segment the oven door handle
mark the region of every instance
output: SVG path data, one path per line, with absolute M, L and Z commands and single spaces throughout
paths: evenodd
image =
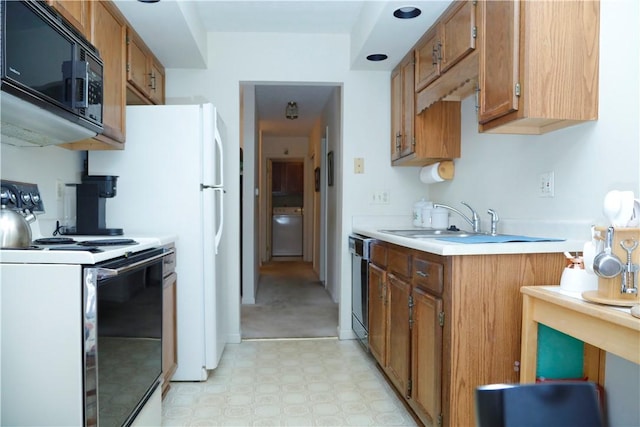
M 97 276 L 98 280 L 102 280 L 108 278 L 117 276 L 151 263 L 152 263 L 162 258 L 175 252 L 174 248 L 164 252 L 137 262 L 132 263 L 117 269 L 101 268 L 96 268 Z

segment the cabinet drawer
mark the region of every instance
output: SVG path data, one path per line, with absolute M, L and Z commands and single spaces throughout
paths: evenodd
M 385 269 L 387 265 L 387 249 L 384 245 L 380 244 L 373 243 L 370 248 L 370 261 L 374 264 Z
M 389 247 L 387 251 L 388 251 L 387 260 L 388 264 L 387 267 L 387 271 L 407 278 L 411 278 L 411 254 L 407 251 Z
M 443 290 L 443 283 L 444 279 L 443 276 L 444 268 L 442 264 L 429 261 L 425 259 L 415 258 L 413 262 L 413 281 L 414 285 L 437 294 L 442 294 Z

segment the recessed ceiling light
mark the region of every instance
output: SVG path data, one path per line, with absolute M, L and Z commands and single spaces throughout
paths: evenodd
M 366 57 L 367 60 L 375 62 L 379 61 L 383 61 L 387 59 L 389 57 L 385 54 L 371 54 Z
M 418 8 L 413 6 L 406 6 L 396 9 L 393 13 L 393 14 L 396 18 L 403 19 L 411 19 L 416 17 L 420 15 L 422 11 Z
M 138 0 L 139 2 L 146 3 L 156 3 L 160 1 L 161 0 Z

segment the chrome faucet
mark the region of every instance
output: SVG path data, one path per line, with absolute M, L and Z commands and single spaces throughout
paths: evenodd
M 499 217 L 496 211 L 492 209 L 488 209 L 487 213 L 491 216 L 491 235 L 493 236 L 497 235 L 497 226 L 499 219 Z
M 471 219 L 457 209 L 447 205 L 436 203 L 432 206 L 435 208 L 444 208 L 453 211 L 459 215 L 472 226 L 473 232 L 478 233 L 480 232 L 480 222 L 479 217 L 476 211 L 469 205 L 463 201 L 464 202 L 460 202 L 471 210 L 472 215 Z

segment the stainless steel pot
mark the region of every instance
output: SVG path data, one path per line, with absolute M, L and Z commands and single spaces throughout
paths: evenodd
M 35 215 L 31 213 L 24 215 L 20 212 L 8 208 L 2 204 L 0 211 L 0 248 L 25 248 L 30 246 L 32 238 L 31 228 L 29 224 L 35 220 Z

